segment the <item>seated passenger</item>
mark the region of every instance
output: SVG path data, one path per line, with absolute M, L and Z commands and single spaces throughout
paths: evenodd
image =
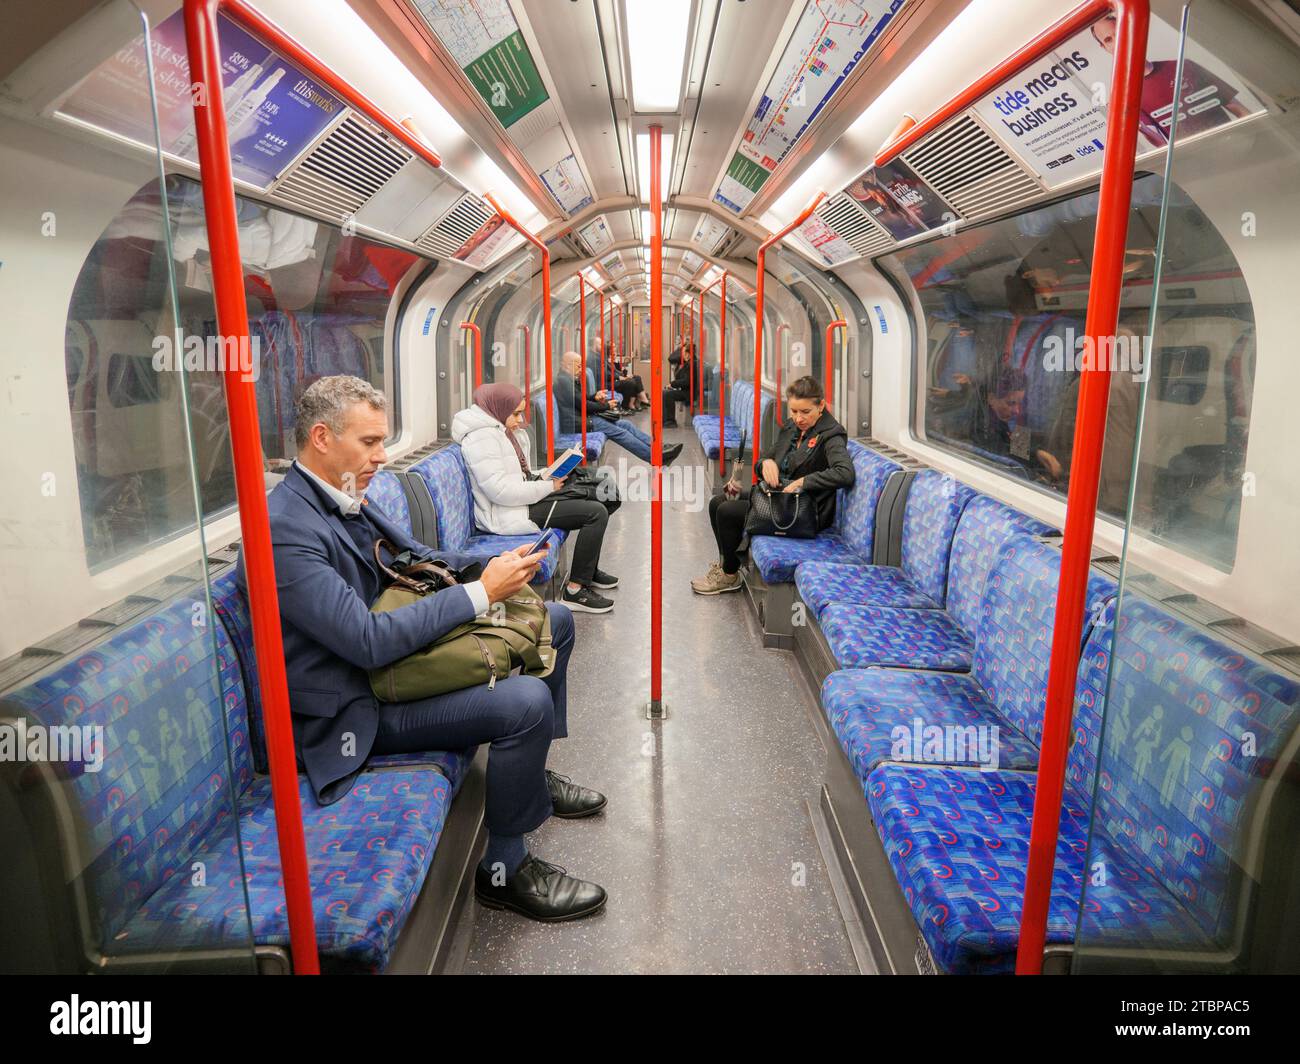
M 525 406 L 523 391 L 509 383 L 493 383 L 475 389 L 473 405 L 453 416 L 452 437 L 461 446 L 471 480 L 476 525 L 501 536 L 534 533 L 545 527 L 578 531 L 572 566 L 562 601 L 574 611 L 608 613 L 615 604 L 592 589 L 616 588 L 619 579 L 598 569 L 598 564 L 610 510 L 605 503 L 582 497 L 566 497 L 564 480 L 542 479 L 529 465 L 530 440 L 522 428 Z
M 772 446 L 755 462 L 755 472 L 771 487 L 781 487 L 785 492 L 803 491 L 809 494 L 816 505 L 819 532 L 831 526 L 835 521 L 836 491 L 853 487 L 857 473 L 847 447 L 847 432 L 827 409 L 822 384 L 810 375 L 793 381 L 787 389 L 788 419 Z M 739 572 L 745 522 L 749 507 L 750 490 L 730 483 L 710 500 L 710 517 L 721 560 L 711 565 L 704 577 L 691 580 L 692 590 L 699 594 L 714 595 L 741 588 L 742 581 Z
M 651 457 L 651 439 L 645 433 L 628 423 L 619 420 L 612 412 L 618 404 L 618 400 L 600 400 L 594 395 L 585 395 L 585 387 L 579 387 L 578 376 L 582 373 L 581 357 L 577 352 L 569 351 L 563 355 L 560 372 L 552 382 L 559 413 L 561 434 L 573 434 L 581 432 L 581 403 L 586 403 L 588 431 L 602 433 L 610 440 L 617 443 L 642 460 L 649 461 Z M 681 454 L 683 444 L 663 447 L 663 466 L 669 466 Z
M 663 391 L 663 427 L 677 427 L 676 412 L 676 403 L 690 404 L 692 393 L 692 373 L 696 371 L 692 345 L 687 341 L 670 359 L 670 365 L 676 357 L 675 370 L 668 388 Z
M 574 642 L 574 624 L 567 606 L 548 603 L 557 664 L 548 678 L 522 675 L 413 702 L 387 704 L 374 698 L 366 671 L 400 660 L 515 594 L 535 573 L 543 555 L 524 556 L 525 547 L 493 558 L 474 582 L 446 589 L 391 612 L 371 613 L 368 607 L 383 589 L 373 550 L 378 538 L 422 557 L 438 556 L 406 534 L 364 496 L 371 479 L 387 459 L 383 443 L 389 432 L 385 396 L 359 377 L 331 376 L 314 381 L 298 400 L 295 427 L 298 458 L 268 500 L 290 701 L 298 757 L 321 804 L 330 804 L 347 794 L 370 755 L 463 749 L 489 743 L 486 804 L 487 852 L 476 873 L 476 894 L 484 904 L 543 920 L 575 918 L 600 910 L 607 897 L 601 886 L 579 880 L 529 853 L 523 837 L 553 815 L 575 819 L 603 810 L 606 798 L 545 769 L 550 743 L 567 734 L 567 668 Z M 452 566 L 464 566 L 469 560 L 442 555 Z M 247 588 L 241 560 L 239 582 Z
M 644 389 L 642 378 L 621 367 L 618 361 L 613 341 L 606 341 L 604 358 L 606 373 L 606 391 L 616 393 L 621 397 L 621 405 L 624 410 L 637 411 L 647 405 L 649 401 Z

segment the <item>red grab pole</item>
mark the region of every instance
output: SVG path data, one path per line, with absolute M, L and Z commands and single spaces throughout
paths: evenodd
M 254 647 L 258 669 L 293 969 L 300 974 L 320 974 L 306 851 L 265 482 L 255 386 L 233 366 L 226 370 L 224 379 Z M 220 335 L 249 349 L 250 342 L 227 123 L 222 91 L 222 75 L 217 25 L 218 0 L 185 0 L 183 16 L 192 83 L 208 90 L 192 93 L 215 307 Z M 301 61 L 278 31 L 270 35 L 258 27 L 265 22 L 257 15 L 251 28 L 292 58 Z M 234 5 L 237 20 L 246 22 L 242 5 Z
M 601 370 L 600 375 L 600 389 L 605 390 L 606 375 L 605 366 L 605 298 L 603 290 L 598 290 L 599 302 L 600 345 L 599 358 Z
M 486 193 L 483 198 L 503 220 L 538 250 L 541 257 L 542 291 L 546 391 L 546 410 L 548 463 L 554 462 L 554 443 L 555 427 L 552 422 L 551 411 L 553 399 L 552 319 L 551 294 L 550 253 L 546 244 L 526 229 L 507 211 L 497 201 L 491 193 Z M 528 342 L 527 327 L 525 326 L 525 337 L 526 367 L 528 355 Z M 526 368 L 526 393 L 528 372 Z
M 586 381 L 586 354 L 585 278 L 579 273 L 580 302 L 579 323 L 579 333 L 581 364 L 580 369 L 580 379 L 574 383 L 579 395 L 581 430 L 581 447 L 583 454 L 582 464 L 586 465 L 587 435 L 586 397 L 585 393 Z
M 721 284 L 720 329 L 720 377 L 719 410 L 720 445 L 719 454 L 719 474 L 725 476 L 725 405 L 726 383 L 726 283 L 728 275 L 725 270 L 719 278 L 702 291 L 700 296 L 701 306 L 701 317 L 703 321 L 703 300 L 708 291 Z M 701 337 L 703 341 L 703 328 Z
M 690 368 L 690 380 L 689 384 L 690 398 L 690 411 L 693 417 L 695 412 L 696 394 L 695 384 L 697 375 L 697 364 L 695 360 L 698 356 L 698 350 L 692 350 L 692 360 Z M 687 342 L 694 349 L 695 328 L 694 323 L 694 306 L 687 296 L 687 311 L 688 325 Z
M 531 402 L 530 395 L 531 391 L 530 342 L 529 326 L 522 322 L 519 327 L 523 334 L 524 346 L 524 362 L 525 404 L 524 420 L 526 425 L 530 420 Z
M 651 501 L 651 632 L 650 701 L 646 711 L 649 718 L 661 718 L 665 715 L 662 700 L 662 635 L 663 511 L 662 499 L 663 399 L 662 241 L 661 146 L 662 127 L 654 124 L 650 129 L 650 211 L 652 222 L 650 257 L 651 290 L 649 307 L 651 352 L 652 493 Z
M 480 387 L 483 383 L 482 348 L 482 340 L 481 329 L 475 324 L 471 322 L 461 322 L 461 329 L 472 334 L 474 345 L 474 376 L 475 388 Z
M 1043 733 L 1036 786 L 1016 968 L 1017 974 L 1041 974 L 1073 707 L 1105 431 L 1111 368 L 1104 360 L 1094 360 L 1083 369 L 1080 379 L 1060 574 L 1049 666 Z M 1114 10 L 1118 22 L 1113 72 L 1085 330 L 1090 350 L 1102 350 L 1098 339 L 1114 335 L 1120 304 L 1149 21 L 1148 0 L 1113 0 L 1112 4 L 1089 4 L 1084 7 Z
M 775 371 L 776 403 L 775 408 L 777 426 L 783 425 L 783 416 L 782 373 L 785 354 L 781 342 L 781 335 L 783 331 L 789 331 L 790 327 L 789 323 L 783 322 L 778 325 L 776 332 L 776 346 Z M 761 394 L 761 382 L 756 382 L 755 389 L 756 396 Z
M 841 328 L 845 329 L 845 341 L 847 341 L 847 321 L 841 319 L 829 323 L 826 330 L 824 357 L 824 389 L 827 406 L 831 405 L 834 379 L 833 336 L 835 329 Z
M 765 259 L 767 250 L 808 219 L 827 194 L 819 190 L 808 206 L 789 224 L 767 238 L 759 247 L 757 254 L 755 361 L 754 379 L 756 391 L 761 390 L 762 374 L 762 348 L 765 302 Z M 753 418 L 752 453 L 756 459 L 760 452 L 761 405 L 756 399 Z M 751 479 L 752 484 L 757 484 L 757 472 L 752 470 Z

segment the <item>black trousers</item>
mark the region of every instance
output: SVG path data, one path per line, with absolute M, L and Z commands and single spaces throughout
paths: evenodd
M 545 678 L 523 675 L 507 677 L 490 689 L 484 684 L 418 701 L 402 703 L 380 703 L 379 726 L 372 750 L 375 755 L 463 749 L 490 742 L 488 758 L 485 818 L 489 832 L 508 837 L 534 830 L 550 816 L 552 808 L 544 772 L 551 740 L 567 736 L 567 667 L 574 643 L 574 625 L 570 609 L 559 603 L 547 603 L 557 661 L 553 672 Z
M 622 405 L 625 409 L 629 408 L 633 399 L 640 395 L 644 389 L 640 376 L 634 376 L 615 382 L 611 387 L 619 394 L 622 400 Z
M 686 389 L 669 389 L 663 391 L 664 426 L 673 426 L 677 425 L 675 404 L 679 402 L 685 404 L 689 404 L 692 394 Z
M 735 499 L 730 499 L 720 492 L 711 498 L 709 506 L 710 520 L 722 559 L 723 571 L 729 575 L 737 573 L 740 567 L 739 548 L 744 536 L 744 526 L 749 507 L 749 489 L 742 489 L 741 495 Z
M 545 499 L 529 506 L 529 518 L 540 526 L 578 532 L 569 578 L 571 582 L 587 585 L 592 581 L 597 568 L 610 512 L 602 502 L 562 499 L 553 501 Z

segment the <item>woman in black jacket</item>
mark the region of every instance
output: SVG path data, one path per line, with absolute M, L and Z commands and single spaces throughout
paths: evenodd
M 808 493 L 816 505 L 819 531 L 831 526 L 835 520 L 836 490 L 853 487 L 856 470 L 847 449 L 847 433 L 827 409 L 823 388 L 814 377 L 805 376 L 792 382 L 787 389 L 789 419 L 771 448 L 755 463 L 755 473 L 771 487 Z M 741 588 L 739 553 L 742 545 L 750 492 L 729 484 L 725 490 L 711 499 L 708 511 L 722 560 L 712 565 L 704 577 L 692 580 L 692 588 L 697 594 L 714 595 Z

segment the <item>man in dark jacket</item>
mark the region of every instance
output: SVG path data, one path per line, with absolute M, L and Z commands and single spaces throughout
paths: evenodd
M 614 411 L 618 404 L 618 399 L 598 399 L 595 394 L 588 394 L 585 386 L 579 386 L 579 378 L 582 373 L 581 356 L 576 352 L 565 352 L 561 362 L 561 372 L 554 377 L 553 388 L 560 419 L 559 432 L 567 434 L 581 433 L 582 403 L 586 405 L 588 431 L 601 433 L 642 460 L 649 461 L 651 457 L 651 438 L 629 423 L 618 418 Z M 681 454 L 681 443 L 663 448 L 663 465 L 668 466 Z
M 380 703 L 371 692 L 367 671 L 399 661 L 517 593 L 535 573 L 542 556 L 522 549 L 491 559 L 478 580 L 447 589 L 391 612 L 370 613 L 369 606 L 382 590 L 382 575 L 373 556 L 378 539 L 423 558 L 434 556 L 365 498 L 365 490 L 387 457 L 383 444 L 388 435 L 385 396 L 359 377 L 333 376 L 314 381 L 298 402 L 295 431 L 299 453 L 291 471 L 270 495 L 268 506 L 291 711 L 298 755 L 320 803 L 328 804 L 346 795 L 370 755 L 460 749 L 489 743 L 485 818 L 488 830 L 488 851 L 477 872 L 476 893 L 485 904 L 545 920 L 572 918 L 597 911 L 606 902 L 604 889 L 570 876 L 529 854 L 523 836 L 551 816 L 588 816 L 605 807 L 605 797 L 545 770 L 550 741 L 567 734 L 567 666 L 574 639 L 572 618 L 566 606 L 548 604 L 557 663 L 550 677 L 516 676 L 409 703 Z M 468 559 L 443 556 L 451 564 L 462 568 Z M 242 562 L 238 581 L 248 591 Z
M 781 488 L 785 493 L 804 492 L 815 502 L 819 532 L 834 524 L 837 490 L 854 486 L 856 471 L 847 447 L 847 432 L 827 409 L 822 385 L 814 377 L 806 376 L 794 381 L 787 389 L 789 419 L 770 448 L 754 464 L 754 473 L 771 488 Z M 711 566 L 704 577 L 692 580 L 692 588 L 697 594 L 712 595 L 737 590 L 742 586 L 739 555 L 745 536 L 744 527 L 749 508 L 749 489 L 739 489 L 730 485 L 710 500 L 710 517 L 721 560 Z

